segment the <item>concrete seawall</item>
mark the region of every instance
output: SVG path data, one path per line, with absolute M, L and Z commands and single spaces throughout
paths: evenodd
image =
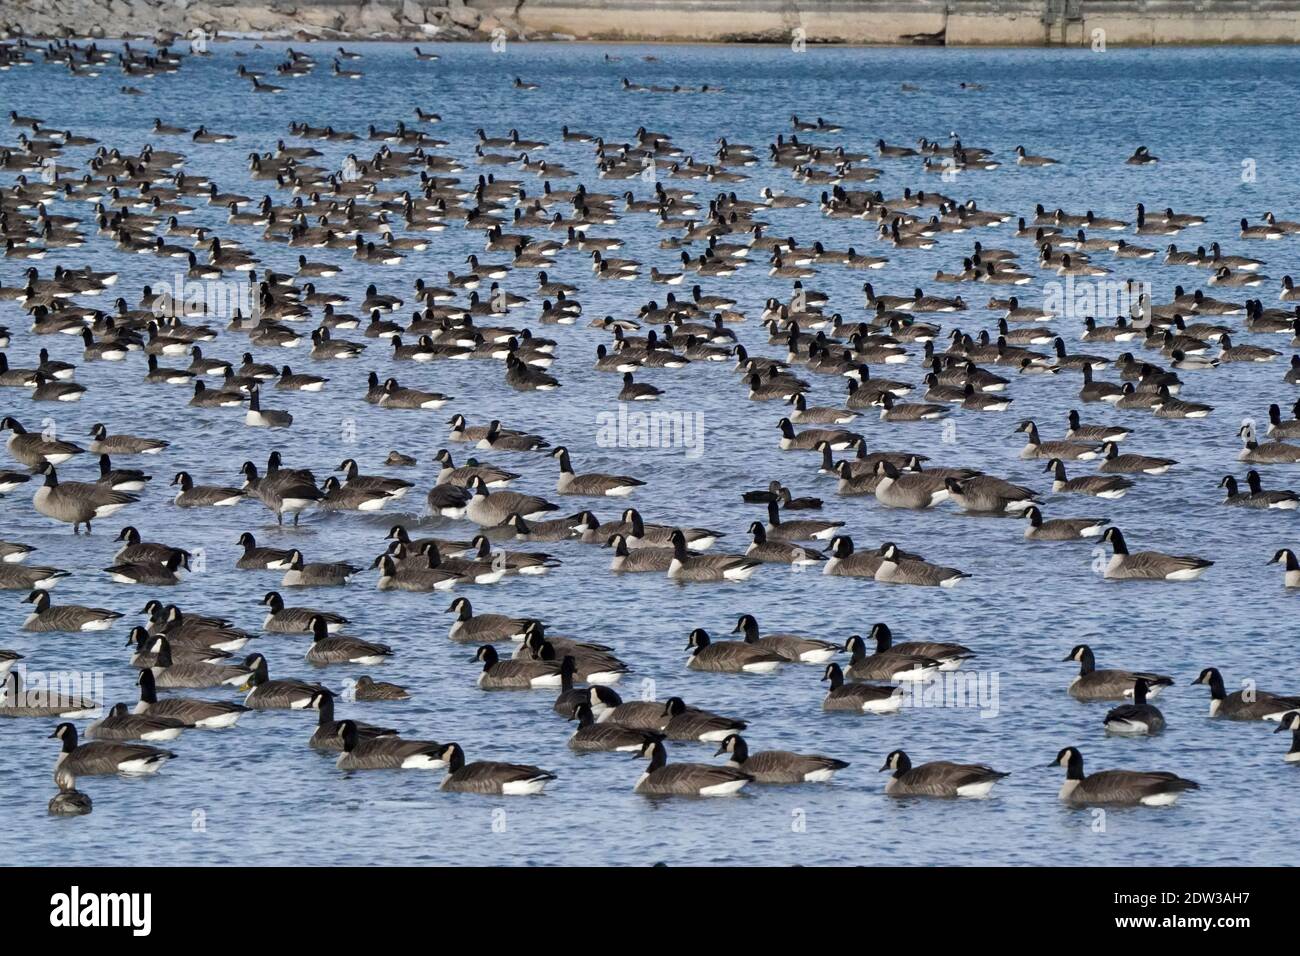
M 484 40 L 501 30 L 511 38 L 683 42 L 718 42 L 1047 46 L 1285 43 L 1300 43 L 1300 0 L 797 0 L 329 0 L 250 2 L 246 0 L 2 0 L 0 18 L 10 36 L 145 37 L 196 30 L 308 38 L 451 40 Z

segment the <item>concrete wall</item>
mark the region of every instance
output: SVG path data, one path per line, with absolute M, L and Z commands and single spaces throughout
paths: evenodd
M 148 36 L 159 30 L 182 33 L 192 28 L 303 37 L 324 37 L 482 40 L 499 28 L 514 36 L 665 42 L 726 42 L 900 44 L 928 41 L 957 46 L 990 45 L 1090 45 L 1099 29 L 1108 45 L 1254 43 L 1300 43 L 1300 0 L 268 0 L 0 0 L 0 23 L 32 35 Z

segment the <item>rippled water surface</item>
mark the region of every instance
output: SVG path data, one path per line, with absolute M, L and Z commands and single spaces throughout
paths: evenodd
M 305 745 L 314 721 L 307 713 L 250 713 L 233 732 L 189 731 L 171 745 L 180 756 L 153 779 L 85 778 L 95 813 L 72 821 L 46 816 L 56 749 L 47 720 L 0 720 L 0 861 L 57 863 L 942 864 L 1296 863 L 1300 858 L 1287 818 L 1296 779 L 1272 726 L 1209 721 L 1206 689 L 1188 685 L 1204 665 L 1275 691 L 1300 692 L 1295 606 L 1269 556 L 1295 543 L 1295 513 L 1222 508 L 1216 484 L 1236 463 L 1238 424 L 1296 396 L 1282 381 L 1288 336 L 1237 336 L 1285 351 L 1281 362 L 1185 374 L 1184 397 L 1216 406 L 1205 421 L 1171 421 L 1089 405 L 1084 418 L 1133 426 L 1127 449 L 1179 460 L 1167 476 L 1142 479 L 1121 502 L 1047 497 L 1047 515 L 1103 515 L 1122 527 L 1132 546 L 1208 556 L 1217 564 L 1194 585 L 1104 584 L 1091 544 L 1026 545 L 1020 521 L 962 517 L 950 503 L 928 513 L 886 512 L 872 499 L 839 499 L 811 455 L 777 451 L 778 406 L 750 403 L 728 363 L 640 374 L 667 391 L 659 407 L 703 414 L 705 454 L 598 448 L 596 415 L 616 409 L 617 377 L 591 372 L 592 351 L 606 337 L 584 326 L 539 326 L 530 269 L 504 283 L 534 301 L 509 317 L 559 341 L 556 394 L 512 392 L 493 363 L 394 364 L 375 341 L 358 363 L 312 363 L 305 349 L 256 357 L 329 376 L 324 393 L 267 393 L 296 417 L 289 432 L 246 429 L 238 412 L 187 409 L 185 389 L 143 384 L 143 359 L 80 366 L 81 404 L 41 406 L 6 388 L 2 411 L 80 442 L 92 424 L 170 439 L 142 502 L 81 537 L 33 512 L 29 486 L 0 501 L 0 537 L 34 544 L 33 561 L 73 570 L 54 598 L 125 611 L 123 626 L 103 634 L 24 634 L 22 591 L 0 600 L 0 645 L 23 653 L 31 669 L 103 672 L 107 700 L 135 700 L 124 634 L 153 595 L 258 629 L 261 597 L 279 574 L 233 571 L 238 535 L 366 565 L 381 551 L 390 517 L 309 515 L 298 529 L 278 529 L 260 504 L 186 512 L 172 506 L 166 482 L 183 467 L 205 483 L 237 483 L 239 463 L 281 449 L 288 464 L 327 473 L 349 455 L 374 474 L 391 448 L 419 457 L 407 511 L 420 507 L 450 412 L 529 429 L 570 447 L 579 470 L 633 473 L 649 481 L 631 500 L 649 520 L 707 525 L 728 532 L 717 549 L 742 550 L 755 509 L 738 492 L 779 477 L 800 494 L 819 494 L 861 546 L 889 540 L 973 575 L 956 590 L 898 588 L 765 566 L 749 583 L 677 587 L 658 575 L 612 577 L 608 552 L 570 541 L 547 546 L 564 564 L 548 576 L 465 590 L 479 610 L 542 616 L 555 632 L 611 644 L 635 669 L 620 685 L 625 698 L 650 690 L 749 720 L 750 746 L 834 754 L 852 763 L 830 786 L 750 787 L 737 799 L 651 801 L 631 793 L 641 766 L 618 754 L 573 755 L 547 692 L 480 692 L 470 649 L 447 641 L 446 596 L 376 592 L 371 571 L 344 588 L 290 596 L 349 615 L 354 633 L 393 644 L 392 662 L 369 671 L 412 688 L 409 703 L 340 705 L 340 712 L 399 727 L 409 736 L 460 741 L 470 758 L 533 762 L 559 775 L 542 798 L 513 800 L 439 793 L 437 772 L 344 773 Z M 1030 217 L 1035 203 L 1132 219 L 1134 203 L 1206 214 L 1211 221 L 1173 241 L 1267 258 L 1266 303 L 1292 265 L 1300 240 L 1246 244 L 1236 236 L 1240 216 L 1300 218 L 1288 109 L 1300 72 L 1300 53 L 1286 49 L 1059 51 L 846 50 L 695 47 L 619 48 L 533 44 L 444 46 L 439 63 L 417 63 L 407 47 L 365 46 L 359 83 L 330 78 L 327 48 L 314 50 L 323 67 L 279 96 L 253 96 L 234 68 L 271 70 L 283 57 L 279 44 L 224 43 L 174 76 L 135 81 L 145 96 L 120 96 L 121 74 L 79 80 L 45 65 L 0 74 L 5 106 L 133 152 L 145 143 L 186 152 L 190 168 L 228 190 L 262 195 L 244 168 L 249 151 L 273 149 L 292 119 L 363 132 L 432 109 L 451 155 L 471 160 L 477 127 L 551 141 L 545 155 L 578 171 L 590 189 L 623 192 L 627 184 L 595 178 L 590 146 L 560 142 L 561 124 L 626 142 L 639 125 L 664 132 L 702 162 L 719 136 L 765 148 L 796 114 L 841 122 L 846 149 L 949 135 L 995 150 L 1005 166 L 944 183 L 910 163 L 881 162 L 886 196 L 922 186 Z M 995 718 L 974 708 L 909 710 L 882 719 L 821 712 L 820 667 L 790 666 L 767 678 L 688 672 L 684 645 L 692 627 L 723 637 L 746 611 L 767 630 L 795 630 L 836 640 L 887 621 L 900 638 L 953 638 L 976 649 L 978 672 L 999 682 Z M 995 327 L 985 286 L 935 286 L 933 272 L 958 268 L 972 241 L 1034 250 L 1002 228 L 943 237 L 933 251 L 885 251 L 862 221 L 825 219 L 813 208 L 766 213 L 773 234 L 891 256 L 886 269 L 868 274 L 825 267 L 807 283 L 852 321 L 861 317 L 864 274 L 885 292 L 963 292 L 973 309 L 937 321 L 972 332 Z M 951 443 L 938 424 L 894 426 L 859 418 L 871 448 L 915 448 L 944 465 L 975 466 L 1050 491 L 1040 463 L 1020 461 L 1014 423 L 1027 414 L 1058 438 L 1079 386 L 1077 374 L 1012 378 L 1010 414 L 958 413 Z M 1100 726 L 1106 708 L 1070 699 L 1068 649 L 1088 642 L 1101 665 L 1154 668 L 1178 681 L 1159 699 L 1170 729 L 1156 740 L 1106 739 Z M 1069 744 L 1081 747 L 1089 768 L 1171 769 L 1203 784 L 1172 809 L 1092 813 L 1061 808 L 1061 769 L 1044 766 Z M 883 797 L 882 759 L 901 746 L 916 760 L 984 761 L 1012 774 L 987 802 L 897 801 Z M 362 300 L 367 282 L 409 299 L 416 277 L 438 281 L 481 247 L 482 234 L 451 227 L 397 267 L 363 268 L 345 252 L 306 250 L 346 269 L 318 285 Z M 154 539 L 205 552 L 207 568 L 167 593 L 107 581 L 121 518 Z M 100 237 L 40 261 L 121 271 L 114 292 L 135 302 L 142 284 L 172 281 L 170 260 L 124 255 Z M 580 285 L 585 316 L 629 316 L 664 286 L 594 281 L 585 256 L 562 253 L 551 276 Z M 736 331 L 751 351 L 782 356 L 756 320 L 764 299 L 791 291 L 760 264 L 704 289 L 737 297 L 751 319 Z M 385 412 L 362 402 L 368 370 L 456 396 L 443 412 Z M 268 656 L 272 673 L 342 683 L 367 669 L 342 667 L 312 674 L 303 637 L 267 636 L 251 645 Z M 60 360 L 82 362 L 75 338 L 30 336 L 25 315 L 5 300 L 0 321 L 13 330 L 10 363 L 29 367 L 43 344 Z M 254 245 L 266 268 L 293 272 L 298 252 L 205 206 L 193 218 Z M 622 254 L 668 270 L 677 264 L 644 214 L 599 231 L 628 239 Z M 1156 261 L 1118 265 L 1117 274 L 1152 282 L 1159 302 L 1209 274 Z M 526 474 L 515 488 L 553 495 L 556 463 L 541 457 L 491 452 L 490 460 Z M 239 134 L 228 146 L 149 136 L 153 117 Z M 820 191 L 765 163 L 735 190 L 750 199 L 765 185 L 813 197 Z M 725 86 L 718 96 L 627 95 L 617 88 L 623 75 L 644 83 Z M 1009 162 L 1019 143 L 1066 163 L 1033 171 Z M 813 405 L 842 401 L 841 379 L 814 375 Z M 237 362 L 247 341 L 227 332 L 204 351 Z M 1077 322 L 1059 320 L 1072 349 L 1117 355 L 1126 345 L 1079 345 Z M 1295 465 L 1263 468 L 1265 487 L 1296 486 Z M 1154 169 L 1122 164 L 1139 142 L 1163 159 Z M 712 760 L 713 746 L 676 744 L 671 759 Z M 89 477 L 88 457 L 60 469 L 66 479 Z M 3 285 L 17 282 L 22 262 L 0 264 Z M 349 147 L 315 143 L 336 166 Z M 510 88 L 516 74 L 541 85 L 530 94 Z M 915 345 L 899 377 L 919 378 Z M 1022 298 L 1037 304 L 1043 272 Z

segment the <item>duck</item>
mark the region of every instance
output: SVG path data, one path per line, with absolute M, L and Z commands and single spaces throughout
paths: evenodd
M 23 601 L 35 606 L 21 627 L 24 631 L 35 632 L 80 632 L 108 630 L 122 617 L 122 613 L 104 609 L 72 605 L 54 606 L 47 590 L 35 589 Z
M 714 756 L 731 755 L 726 765 L 750 776 L 755 783 L 770 784 L 788 784 L 829 782 L 837 771 L 848 768 L 849 762 L 819 755 L 808 755 L 780 750 L 750 753 L 747 741 L 742 736 L 733 733 L 724 738 Z
M 89 814 L 93 808 L 92 800 L 88 795 L 76 789 L 76 777 L 67 767 L 60 766 L 55 769 L 54 778 L 59 789 L 48 805 L 48 814 L 59 816 L 77 816 Z
M 75 776 L 120 774 L 127 775 L 143 775 L 155 773 L 169 760 L 175 757 L 175 753 L 146 745 L 99 740 L 79 745 L 76 726 L 69 722 L 62 722 L 48 737 L 61 740 L 61 749 L 55 769 L 63 768 Z
M 1172 686 L 1173 679 L 1165 675 L 1116 669 L 1096 670 L 1094 653 L 1089 645 L 1081 644 L 1074 647 L 1063 662 L 1077 662 L 1080 666 L 1079 674 L 1071 681 L 1068 691 L 1071 696 L 1081 701 L 1110 700 L 1122 700 L 1132 697 L 1134 684 L 1140 679 L 1145 683 L 1148 696 L 1155 697 L 1164 686 Z
M 374 680 L 369 674 L 358 677 L 353 686 L 354 699 L 358 701 L 400 701 L 410 699 L 410 693 L 405 687 L 389 682 Z
M 1173 804 L 1187 791 L 1200 789 L 1200 784 L 1169 772 L 1150 772 L 1123 770 L 1105 770 L 1085 776 L 1082 754 L 1076 747 L 1066 747 L 1060 751 L 1050 766 L 1061 766 L 1067 769 L 1066 780 L 1059 793 L 1059 800 L 1073 806 L 1116 805 L 1135 806 L 1168 806 Z
M 696 628 L 689 635 L 687 648 L 691 653 L 687 666 L 694 670 L 733 673 L 769 674 L 776 671 L 786 662 L 784 657 L 751 643 L 743 641 L 726 641 L 714 643 L 704 629 Z
M 1113 554 L 1104 571 L 1104 579 L 1109 580 L 1140 580 L 1191 581 L 1196 580 L 1216 562 L 1195 556 L 1176 556 L 1154 551 L 1129 552 L 1124 536 L 1118 528 L 1112 525 L 1103 532 L 1102 541 L 1111 545 Z
M 1256 688 L 1253 682 L 1247 682 L 1242 690 L 1226 693 L 1222 675 L 1216 667 L 1204 668 L 1192 684 L 1208 686 L 1211 694 L 1210 717 L 1234 720 L 1256 720 L 1279 721 L 1289 712 L 1300 708 L 1300 695 L 1280 695 Z
M 681 795 L 714 797 L 733 795 L 753 780 L 751 775 L 730 765 L 722 766 L 693 763 L 668 763 L 666 748 L 662 741 L 651 741 L 642 746 L 637 756 L 650 761 L 632 789 L 637 793 L 656 796 Z
M 38 513 L 59 521 L 73 524 L 75 534 L 83 523 L 89 535 L 92 521 L 107 517 L 140 500 L 137 496 L 95 484 L 76 482 L 60 483 L 54 466 L 47 461 L 42 461 L 35 472 L 44 476 L 44 481 L 33 497 L 33 504 Z
M 1166 723 L 1163 715 L 1159 709 L 1146 702 L 1150 685 L 1145 678 L 1139 677 L 1134 682 L 1132 694 L 1132 703 L 1124 704 L 1111 709 L 1104 718 L 1103 725 L 1107 733 L 1125 736 L 1138 736 L 1158 734 L 1165 729 Z
M 822 708 L 828 711 L 849 711 L 861 713 L 883 714 L 897 712 L 903 706 L 903 691 L 901 687 L 874 683 L 846 682 L 841 668 L 837 662 L 831 662 L 826 665 L 822 679 L 829 682 L 829 690 L 823 701 Z
M 918 796 L 927 797 L 982 799 L 988 797 L 993 787 L 1010 773 L 997 771 L 985 764 L 961 764 L 945 761 L 936 761 L 914 766 L 904 750 L 895 750 L 887 756 L 879 772 L 892 772 L 884 792 L 889 796 L 900 797 Z

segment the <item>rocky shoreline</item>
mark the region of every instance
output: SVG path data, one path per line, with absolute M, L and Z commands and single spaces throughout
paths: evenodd
M 6 0 L 0 10 L 0 35 L 38 40 L 54 38 L 141 38 L 166 41 L 202 33 L 208 37 L 252 36 L 268 39 L 316 40 L 481 41 L 496 39 L 667 42 L 718 42 L 977 46 L 982 45 L 1092 47 L 1171 44 L 1300 43 L 1300 0 L 994 0 L 593 0 L 273 0 L 258 4 L 243 0 Z

